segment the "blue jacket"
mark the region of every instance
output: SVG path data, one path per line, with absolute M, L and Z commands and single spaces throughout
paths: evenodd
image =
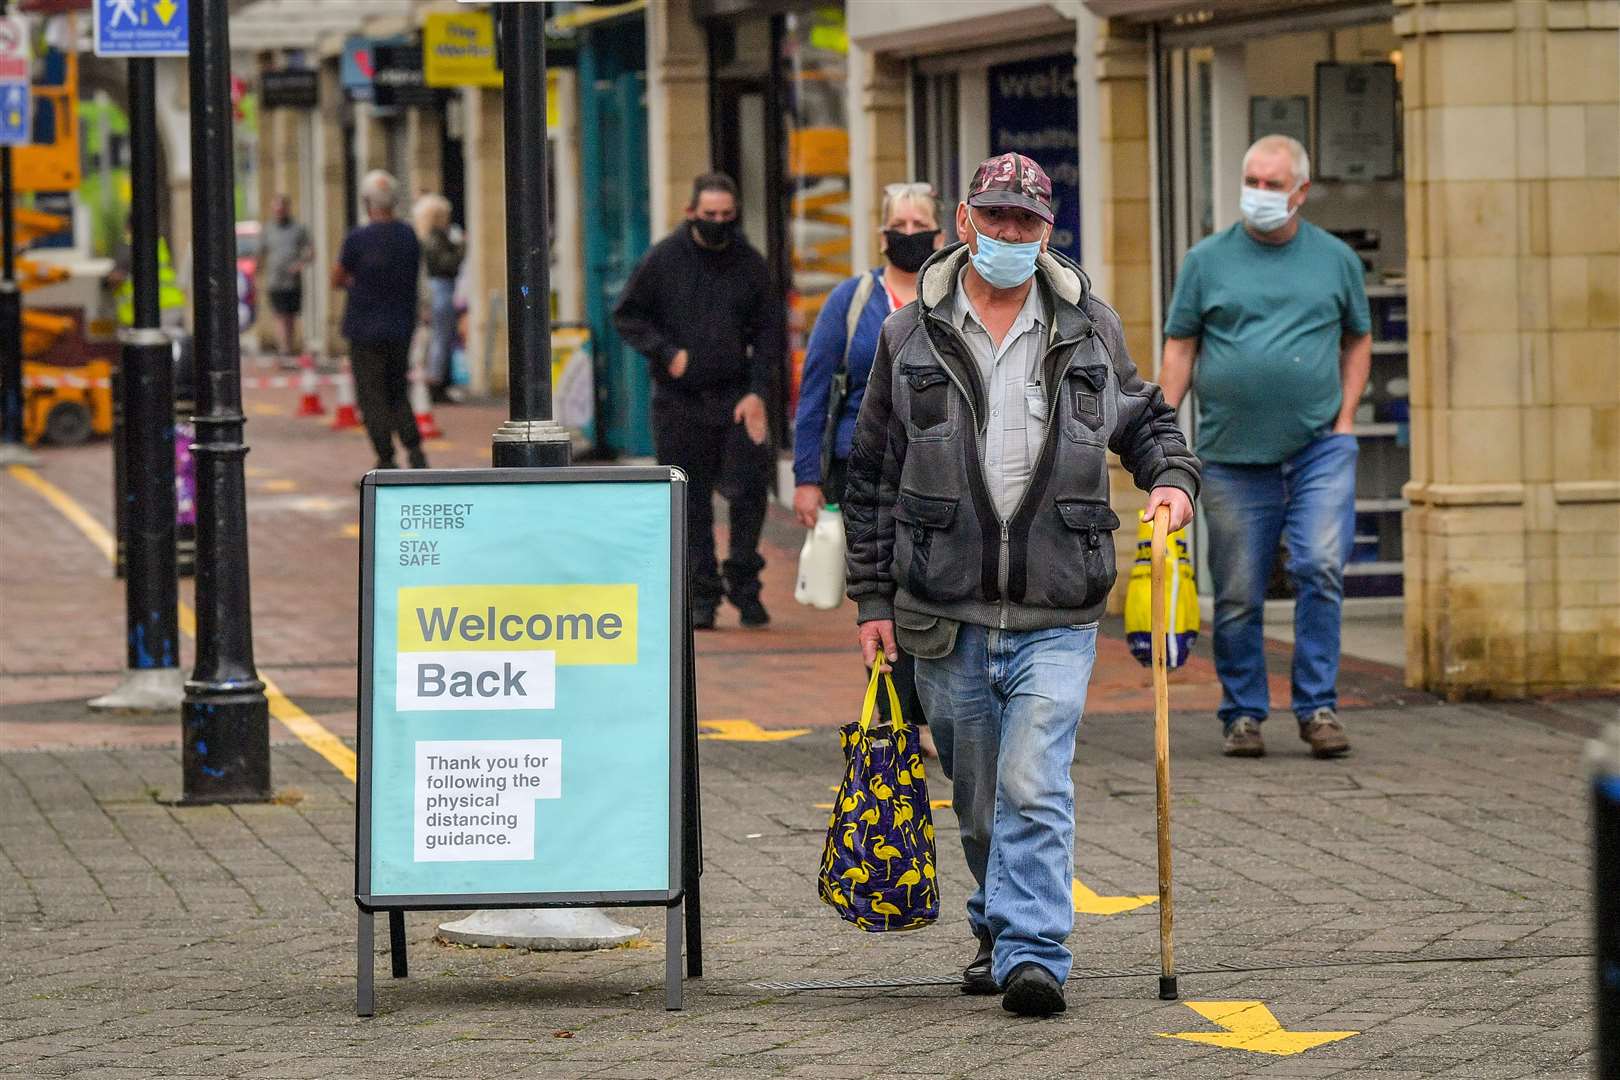
M 834 289 L 820 311 L 809 339 L 801 375 L 794 441 L 794 471 L 796 484 L 819 484 L 822 444 L 832 378 L 845 349 L 847 315 L 860 277 L 849 278 Z M 888 293 L 881 279 L 882 267 L 868 272 L 878 278 L 857 324 L 848 353 L 848 395 L 837 427 L 833 458 L 848 458 L 856 421 L 874 359 L 883 322 L 889 315 Z

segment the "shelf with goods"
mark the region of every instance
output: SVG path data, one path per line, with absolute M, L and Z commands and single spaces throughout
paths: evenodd
M 1356 490 L 1356 536 L 1346 575 L 1346 596 L 1399 596 L 1403 586 L 1402 563 L 1403 547 L 1401 511 L 1407 506 L 1400 492 L 1410 476 L 1409 399 L 1407 352 L 1406 288 L 1403 281 L 1384 281 L 1367 285 L 1373 340 L 1371 370 L 1366 390 L 1356 412 L 1355 432 L 1359 448 Z

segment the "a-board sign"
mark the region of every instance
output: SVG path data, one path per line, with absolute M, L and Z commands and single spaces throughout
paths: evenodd
M 653 467 L 410 471 L 369 475 L 363 487 L 361 657 L 356 894 L 362 909 L 677 903 L 681 893 L 681 796 L 685 686 L 684 479 L 677 470 Z

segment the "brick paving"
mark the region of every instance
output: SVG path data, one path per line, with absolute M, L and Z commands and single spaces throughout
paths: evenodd
M 1057 1021 L 1022 1021 L 944 986 L 788 993 L 757 988 L 760 981 L 951 975 L 971 952 L 960 904 L 969 883 L 949 810 L 936 811 L 944 913 L 938 928 L 892 937 L 848 929 L 815 899 L 814 878 L 839 751 L 830 726 L 846 720 L 859 693 L 846 612 L 812 613 L 788 600 L 796 529 L 772 520 L 768 593 L 777 624 L 765 634 L 735 630 L 734 613 L 700 643 L 701 716 L 813 729 L 790 742 L 703 742 L 706 978 L 688 983 L 685 1012 L 662 1009 L 662 912 L 632 908 L 620 916 L 647 929 L 647 945 L 578 955 L 476 950 L 434 944 L 435 913 L 409 914 L 412 978 L 391 981 L 379 956 L 377 1017 L 353 1017 L 353 785 L 278 725 L 274 731 L 275 805 L 173 809 L 180 771 L 174 718 L 91 717 L 81 701 L 114 685 L 122 662 L 122 587 L 79 533 L 10 476 L 0 481 L 0 969 L 0 1075 L 48 1077 L 892 1077 L 1581 1077 L 1592 1071 L 1589 874 L 1581 733 L 1615 714 L 1614 699 L 1449 705 L 1401 688 L 1398 673 L 1371 663 L 1348 665 L 1346 720 L 1358 751 L 1341 762 L 1316 762 L 1276 724 L 1267 760 L 1220 758 L 1207 651 L 1178 676 L 1174 692 L 1178 945 L 1186 1001 L 1263 1000 L 1286 1028 L 1362 1033 L 1288 1058 L 1159 1038 L 1158 1033 L 1218 1030 L 1187 1007 L 1156 1000 L 1157 907 L 1077 919 L 1069 1012 Z M 292 393 L 250 394 L 252 564 L 258 661 L 296 702 L 340 735 L 354 731 L 355 475 L 369 463 L 365 441 L 292 416 Z M 1151 726 L 1145 676 L 1114 633 L 1106 638 L 1077 758 L 1078 877 L 1103 896 L 1155 890 Z M 105 446 L 47 453 L 40 472 L 105 522 L 109 503 Z M 435 465 L 483 465 L 498 408 L 443 409 Z M 1272 656 L 1286 700 L 1286 647 Z

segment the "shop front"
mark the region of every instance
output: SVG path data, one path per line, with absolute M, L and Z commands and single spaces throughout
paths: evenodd
M 1361 260 L 1373 323 L 1373 362 L 1365 395 L 1357 408 L 1355 433 L 1359 443 L 1355 543 L 1345 575 L 1348 598 L 1400 598 L 1403 588 L 1402 489 L 1412 475 L 1407 339 L 1407 270 L 1405 157 L 1401 124 L 1402 49 L 1393 25 L 1394 4 L 1339 5 L 1267 15 L 1221 18 L 1206 11 L 1150 24 L 1152 95 L 1155 107 L 1158 226 L 1155 324 L 1160 326 L 1186 252 L 1201 239 L 1238 222 L 1242 156 L 1252 141 L 1269 134 L 1291 135 L 1308 149 L 1312 185 L 1303 215 L 1348 244 Z M 1286 598 L 1289 587 L 1279 571 L 1272 584 L 1272 597 Z M 1186 424 L 1196 429 L 1196 409 L 1188 409 Z

